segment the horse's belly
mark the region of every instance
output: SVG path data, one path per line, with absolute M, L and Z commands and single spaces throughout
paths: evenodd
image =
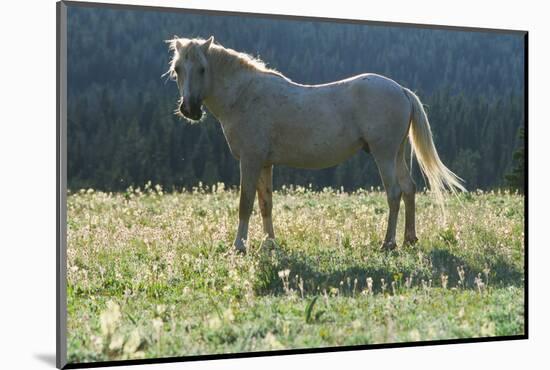
M 362 142 L 358 140 L 355 142 L 344 145 L 337 145 L 329 142 L 320 144 L 303 142 L 294 146 L 293 148 L 288 148 L 278 156 L 274 157 L 273 164 L 279 164 L 297 168 L 314 169 L 319 169 L 331 167 L 339 164 L 346 160 L 358 152 L 363 146 Z
M 336 165 L 354 155 L 364 144 L 358 121 L 361 112 L 352 104 L 339 101 L 329 93 L 305 95 L 296 100 L 299 104 L 285 106 L 285 115 L 278 116 L 272 128 L 270 137 L 271 149 L 277 163 L 300 168 L 320 169 Z

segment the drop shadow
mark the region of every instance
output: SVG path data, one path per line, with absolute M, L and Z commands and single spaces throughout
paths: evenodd
M 42 353 L 40 354 L 34 354 L 34 358 L 35 358 L 45 364 L 55 368 L 56 366 L 56 355 L 52 353 Z

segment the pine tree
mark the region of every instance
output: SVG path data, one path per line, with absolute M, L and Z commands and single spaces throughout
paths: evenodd
M 525 159 L 524 136 L 524 128 L 520 127 L 518 131 L 519 146 L 513 154 L 513 160 L 514 166 L 511 171 L 511 172 L 505 175 L 505 178 L 507 185 L 514 189 L 516 189 L 523 194 L 525 190 Z

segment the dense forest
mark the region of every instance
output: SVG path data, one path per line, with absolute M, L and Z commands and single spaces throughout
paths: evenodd
M 523 36 L 519 34 L 441 30 L 237 16 L 106 9 L 70 6 L 68 12 L 68 189 L 93 188 L 116 191 L 151 182 L 169 190 L 219 182 L 229 185 L 239 184 L 238 162 L 231 156 L 219 125 L 211 115 L 199 124 L 188 124 L 173 115 L 178 96 L 175 84 L 160 77 L 167 69 L 170 55 L 164 41 L 176 34 L 185 37 L 206 37 L 213 35 L 220 44 L 259 57 L 294 81 L 313 84 L 326 82 L 365 72 L 384 74 L 416 92 L 426 106 L 439 153 L 445 164 L 466 181 L 468 190 L 496 188 L 509 185 L 510 174 L 521 172 L 523 156 L 524 98 L 524 59 Z M 337 167 L 315 171 L 276 167 L 274 177 L 275 187 L 285 184 L 342 187 L 349 190 L 379 185 L 380 181 L 374 161 L 367 153 L 361 153 Z M 420 187 L 425 185 L 415 165 L 413 171 Z

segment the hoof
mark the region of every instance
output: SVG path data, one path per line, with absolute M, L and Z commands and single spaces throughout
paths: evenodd
M 397 245 L 395 241 L 392 241 L 388 242 L 384 242 L 381 247 L 381 250 L 386 251 L 392 251 L 396 249 L 397 247 Z
M 245 248 L 236 248 L 235 251 L 236 254 L 241 255 L 246 255 L 247 252 Z
M 244 241 L 242 240 L 236 240 L 234 243 L 235 252 L 238 254 L 246 254 L 246 246 Z
M 261 250 L 265 252 L 268 252 L 276 248 L 278 246 L 273 238 L 268 238 L 263 241 L 261 245 Z
M 418 241 L 418 238 L 415 236 L 411 237 L 413 238 L 406 237 L 405 240 L 404 245 L 409 246 L 415 245 Z

